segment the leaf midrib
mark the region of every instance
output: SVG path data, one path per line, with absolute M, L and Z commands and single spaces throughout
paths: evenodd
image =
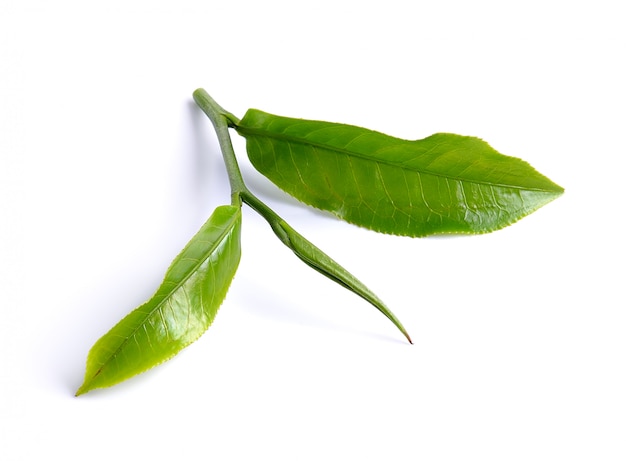
M 260 129 L 247 127 L 242 125 L 237 125 L 236 130 L 240 133 L 246 133 L 254 136 L 265 137 L 316 148 L 324 149 L 378 164 L 382 164 L 407 171 L 454 180 L 461 182 L 505 188 L 542 192 L 551 193 L 559 193 L 560 190 L 536 187 L 526 187 L 508 184 L 504 184 L 463 178 L 451 175 L 446 175 L 419 168 L 411 168 L 382 159 L 373 159 L 365 155 L 339 147 L 327 145 L 317 141 L 304 140 L 298 137 L 281 133 L 275 133 Z M 397 138 L 393 138 L 399 142 L 412 142 Z
M 233 226 L 232 220 L 237 218 L 236 213 L 231 219 L 225 229 L 212 247 L 211 250 L 206 253 L 206 257 L 199 259 L 197 264 L 195 264 L 192 268 L 169 292 L 154 308 L 149 311 L 142 322 L 122 341 L 117 349 L 110 355 L 109 359 L 101 365 L 93 376 L 92 379 L 99 375 L 106 365 L 110 363 L 122 349 L 125 345 L 136 333 L 146 321 L 148 319 L 172 296 L 172 294 L 181 288 L 206 260 L 210 258 L 214 251 L 228 235 Z M 159 287 L 160 288 L 167 279 L 169 269 L 166 273 L 164 278 Z M 144 305 L 150 302 L 158 292 L 158 288 L 157 291 Z M 187 247 L 180 252 L 184 252 Z

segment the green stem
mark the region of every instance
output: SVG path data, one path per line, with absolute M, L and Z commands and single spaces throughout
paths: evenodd
M 290 241 L 289 237 L 281 225 L 284 220 L 261 200 L 248 190 L 247 190 L 241 194 L 241 200 L 249 206 L 265 219 L 281 242 L 289 247 L 290 247 Z
M 228 131 L 230 126 L 235 126 L 239 121 L 236 117 L 219 106 L 211 96 L 203 89 L 197 89 L 193 94 L 193 98 L 197 104 L 210 119 L 215 129 L 221 149 L 227 172 L 231 189 L 231 196 L 233 205 L 240 203 L 242 193 L 249 192 L 245 184 L 237 161 L 235 155 L 230 136 Z
M 236 127 L 240 120 L 224 109 L 203 89 L 197 89 L 193 94 L 194 100 L 212 122 L 216 131 L 226 167 L 231 188 L 232 203 L 238 205 L 243 201 L 258 213 L 267 221 L 281 241 L 288 246 L 289 238 L 279 223 L 284 221 L 269 207 L 249 190 L 244 182 L 232 144 L 229 132 L 229 127 Z
M 233 204 L 238 204 L 243 201 L 261 215 L 267 221 L 284 244 L 287 238 L 279 223 L 283 220 L 278 215 L 247 188 L 243 179 L 232 144 L 229 132 L 229 127 L 236 127 L 240 120 L 229 112 L 225 110 L 203 89 L 197 89 L 193 94 L 194 100 L 212 122 L 215 128 L 228 174 Z

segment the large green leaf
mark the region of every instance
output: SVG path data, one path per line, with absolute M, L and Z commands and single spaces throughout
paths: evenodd
M 236 126 L 237 132 L 246 138 L 248 155 L 255 168 L 285 191 L 307 204 L 333 213 L 344 220 L 379 232 L 415 236 L 443 233 L 485 233 L 507 226 L 561 195 L 564 190 L 522 160 L 500 154 L 479 138 L 441 133 L 416 141 L 403 140 L 355 126 L 282 117 L 251 109 Z
M 234 276 L 240 259 L 241 208 L 234 206 L 222 206 L 217 208 L 203 226 L 171 264 L 161 285 L 151 299 L 130 313 L 94 344 L 88 355 L 85 378 L 76 395 L 82 394 L 96 388 L 111 386 L 168 360 L 203 334 L 212 322 Z

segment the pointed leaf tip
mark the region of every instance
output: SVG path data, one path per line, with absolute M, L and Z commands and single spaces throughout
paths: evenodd
M 412 340 L 399 320 L 382 301 L 382 300 L 353 275 L 313 244 L 296 231 L 288 224 L 284 221 L 280 220 L 277 226 L 272 226 L 276 234 L 283 243 L 287 246 L 307 265 L 323 275 L 359 296 L 371 304 L 390 320 L 407 339 L 412 345 Z

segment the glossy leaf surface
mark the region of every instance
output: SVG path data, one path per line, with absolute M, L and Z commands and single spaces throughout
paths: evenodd
M 238 133 L 245 137 L 248 155 L 255 168 L 286 192 L 307 204 L 328 211 L 349 222 L 380 232 L 412 236 L 448 233 L 485 233 L 507 226 L 532 212 L 562 194 L 563 189 L 538 172 L 526 162 L 516 158 L 502 155 L 478 138 L 441 133 L 416 141 L 403 140 L 351 125 L 281 117 L 250 109 L 236 127 Z
M 172 357 L 203 334 L 212 322 L 234 276 L 240 259 L 241 207 L 222 206 L 217 208 L 199 231 L 171 264 L 161 285 L 151 299 L 130 313 L 94 344 L 88 356 L 85 379 L 77 394 L 82 394 L 96 388 L 108 387 L 147 370 Z
M 344 268 L 327 255 L 296 231 L 284 221 L 280 220 L 279 222 L 272 225 L 274 231 L 283 243 L 288 247 L 304 262 L 309 266 L 340 285 L 361 297 L 370 303 L 388 318 L 404 335 L 411 344 L 412 342 L 410 336 L 401 323 L 380 299 L 360 281 Z

